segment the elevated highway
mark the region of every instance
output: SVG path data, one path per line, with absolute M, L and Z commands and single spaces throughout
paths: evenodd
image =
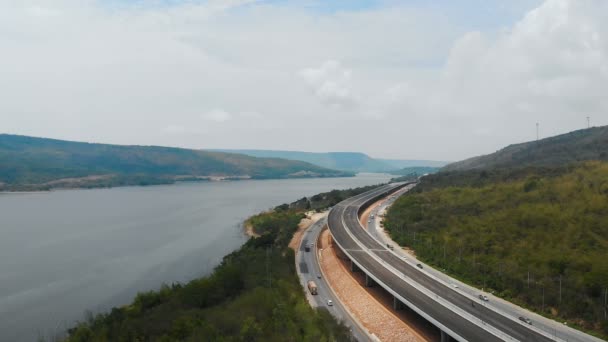
M 364 272 L 368 283 L 380 286 L 393 295 L 396 309 L 405 304 L 442 330 L 442 340 L 455 339 L 461 341 L 548 341 L 561 340 L 543 331 L 523 322 L 512 316 L 505 315 L 493 309 L 450 286 L 427 272 L 407 262 L 372 237 L 361 225 L 359 218 L 360 213 L 371 204 L 411 183 L 398 183 L 384 186 L 348 199 L 335 206 L 329 213 L 328 224 L 334 242 L 351 261 L 352 268 Z

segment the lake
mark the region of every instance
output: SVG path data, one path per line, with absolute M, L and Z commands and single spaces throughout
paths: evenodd
M 221 260 L 223 256 L 238 248 L 247 238 L 243 233 L 242 222 L 251 215 L 280 204 L 334 189 L 343 189 L 386 182 L 391 177 L 383 174 L 361 174 L 356 177 L 282 180 L 253 180 L 226 182 L 183 183 L 174 185 L 85 190 L 64 190 L 42 193 L 0 194 L 0 341 L 35 341 L 39 335 L 50 336 L 74 325 L 77 320 L 82 320 L 86 311 L 96 312 L 129 303 L 139 291 L 158 289 L 162 283 L 185 282 L 209 273 Z

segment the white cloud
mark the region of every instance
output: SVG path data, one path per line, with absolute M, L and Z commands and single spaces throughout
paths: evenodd
M 485 1 L 483 14 L 463 8 L 476 2 L 415 7 L 401 2 L 365 10 L 319 13 L 290 3 L 260 2 L 246 0 L 175 3 L 146 7 L 147 2 L 111 7 L 104 2 L 72 0 L 0 0 L 0 124 L 5 132 L 100 142 L 219 148 L 278 148 L 298 150 L 359 150 L 378 156 L 455 159 L 492 151 L 506 144 L 534 138 L 534 124 L 538 121 L 547 135 L 583 127 L 589 115 L 595 124 L 608 124 L 608 98 L 604 93 L 608 86 L 608 0 L 547 0 L 535 9 L 528 9 L 539 0 Z M 501 22 L 501 28 L 488 25 L 495 18 Z M 498 18 L 502 7 L 507 7 L 505 18 Z M 517 22 L 507 21 L 519 13 Z
M 232 115 L 226 111 L 222 109 L 217 109 L 217 108 L 209 111 L 202 115 L 202 118 L 205 120 L 217 122 L 224 122 L 228 121 L 232 119 Z
M 341 108 L 351 108 L 356 106 L 357 101 L 351 90 L 351 78 L 352 70 L 344 68 L 339 61 L 329 60 L 317 68 L 308 68 L 302 69 L 299 73 L 300 76 L 311 89 L 318 99 L 323 103 Z
M 608 2 L 597 0 L 549 0 L 529 13 L 510 30 L 495 37 L 488 37 L 476 32 L 465 35 L 454 45 L 440 84 L 438 97 L 444 101 L 443 106 L 449 113 L 475 118 L 494 118 L 504 122 L 510 120 L 524 124 L 533 125 L 536 120 L 550 128 L 546 132 L 553 134 L 582 127 L 584 117 L 588 115 L 602 117 L 607 105 L 604 89 L 608 87 L 608 76 L 604 71 L 608 66 Z M 496 128 L 510 139 L 519 135 L 502 131 L 500 122 Z M 457 110 L 448 110 L 454 103 Z

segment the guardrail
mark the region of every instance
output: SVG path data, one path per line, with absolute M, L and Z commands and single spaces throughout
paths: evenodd
M 418 181 L 414 181 L 410 182 L 407 182 L 389 191 L 373 197 L 359 206 L 357 210 L 357 215 L 361 216 L 362 213 L 370 206 L 375 203 L 380 199 L 389 195 L 409 185 L 418 183 Z M 525 327 L 551 340 L 566 342 L 564 339 L 553 335 L 548 332 L 533 325 L 529 326 L 526 325 Z M 494 307 L 484 306 L 488 309 L 500 315 L 516 324 L 524 324 L 517 320 L 517 318 L 502 311 Z M 400 272 L 373 253 L 369 253 L 372 257 L 382 264 L 398 277 L 403 278 L 403 276 Z M 437 283 L 445 285 L 450 291 L 451 289 L 449 284 L 431 274 L 426 271 L 426 275 L 436 281 Z M 512 337 L 495 328 L 497 333 L 503 338 L 511 340 L 516 340 Z M 351 232 L 350 229 L 346 229 L 350 237 L 360 245 L 362 249 L 366 249 Z M 368 234 L 375 239 L 362 225 L 358 225 L 360 229 Z M 426 290 L 426 289 L 412 279 L 409 282 L 412 286 L 414 282 L 418 286 Z M 475 316 L 460 309 L 459 309 L 463 314 L 476 318 Z M 460 308 L 448 301 L 446 301 L 449 306 L 456 308 Z M 394 254 L 399 257 L 393 250 L 386 248 L 387 251 Z M 486 326 L 487 326 L 482 319 L 478 319 Z M 342 221 L 344 226 L 346 227 L 345 221 Z M 433 295 L 435 294 L 431 291 L 427 291 Z M 380 245 L 384 248 L 383 244 Z

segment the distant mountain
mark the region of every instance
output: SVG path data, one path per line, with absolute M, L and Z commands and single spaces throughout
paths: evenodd
M 263 150 L 236 150 L 222 149 L 220 150 L 210 150 L 215 151 L 243 154 L 256 157 L 275 158 L 280 158 L 303 161 L 327 168 L 334 169 L 357 172 L 388 172 L 410 166 L 442 166 L 446 164 L 445 162 L 405 160 L 375 159 L 363 153 L 355 152 L 334 152 L 320 153 L 310 152 Z
M 425 167 L 407 167 L 397 170 L 396 170 L 389 172 L 393 175 L 410 176 L 421 176 L 425 174 L 429 174 L 437 172 L 440 169 L 437 167 L 429 167 L 423 166 Z
M 564 134 L 535 141 L 511 145 L 491 154 L 475 157 L 447 165 L 440 171 L 457 171 L 476 170 L 496 168 L 553 167 L 586 160 L 608 160 L 608 126 L 602 126 L 579 130 Z
M 75 142 L 23 136 L 0 134 L 0 190 L 34 190 L 58 187 L 87 187 L 169 183 L 180 180 L 222 179 L 229 178 L 286 178 L 352 176 L 352 173 L 332 170 L 304 162 L 272 158 L 259 158 L 236 154 L 154 146 L 128 146 Z
M 444 161 L 422 160 L 407 160 L 385 159 L 375 159 L 389 165 L 393 170 L 397 170 L 412 167 L 430 167 L 439 168 L 445 166 L 450 162 Z

